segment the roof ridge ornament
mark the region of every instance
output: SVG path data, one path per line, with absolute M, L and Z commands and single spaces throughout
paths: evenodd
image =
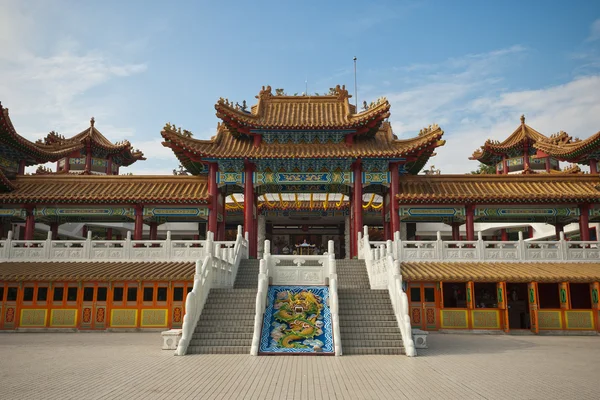
M 92 116 L 90 120 L 90 126 L 93 128 L 95 124 L 95 118 Z
M 520 118 L 522 126 L 523 125 L 525 125 L 525 116 L 523 113 Z
M 259 99 L 264 99 L 269 98 L 273 96 L 271 86 L 269 85 L 266 86 L 262 86 L 262 88 L 258 95 L 256 96 L 255 97 Z

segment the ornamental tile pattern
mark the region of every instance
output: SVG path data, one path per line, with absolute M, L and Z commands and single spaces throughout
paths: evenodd
M 567 329 L 587 329 L 594 330 L 593 315 L 593 311 L 575 311 L 571 310 L 569 311 L 565 311 L 566 325 Z
M 401 272 L 405 280 L 414 282 L 418 281 L 425 282 L 433 281 L 460 282 L 470 281 L 481 282 L 543 282 L 562 282 L 587 283 L 600 280 L 600 270 L 595 263 L 559 262 L 540 263 L 536 262 L 441 262 L 402 262 L 401 267 Z
M 561 316 L 561 311 L 550 311 L 538 310 L 538 323 L 539 329 L 552 329 L 557 330 L 562 329 Z

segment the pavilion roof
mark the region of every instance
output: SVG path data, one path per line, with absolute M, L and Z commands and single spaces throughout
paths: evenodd
M 571 138 L 568 134 L 562 132 L 549 138 L 531 127 L 525 123 L 525 117 L 521 115 L 521 123 L 508 138 L 501 142 L 488 139 L 482 147 L 476 150 L 470 158 L 472 160 L 476 160 L 487 165 L 494 165 L 502 160 L 502 156 L 512 157 L 516 154 L 522 154 L 526 142 L 532 151 L 533 145 L 541 141 L 550 141 L 554 143 L 570 142 Z
M 2 171 L 2 169 L 0 169 L 0 193 L 2 192 L 6 192 L 14 190 L 15 188 L 12 182 L 6 177 Z
M 600 159 L 600 131 L 584 140 L 580 140 L 576 139 L 568 143 L 559 143 L 549 140 L 537 142 L 535 146 L 537 149 L 548 155 L 561 161 L 576 162 L 583 164 L 589 164 L 590 160 L 596 160 Z
M 11 182 L 15 188 L 11 193 L 0 193 L 0 204 L 100 204 L 196 204 L 201 203 L 205 204 L 209 202 L 206 177 L 193 176 L 139 176 L 81 175 L 61 174 L 50 177 L 42 175 L 20 176 Z
M 128 166 L 139 160 L 146 160 L 142 152 L 138 150 L 134 150 L 130 142 L 126 140 L 114 144 L 108 140 L 105 136 L 96 129 L 95 124 L 95 119 L 91 117 L 90 126 L 74 136 L 70 138 L 66 138 L 54 132 L 50 132 L 43 140 L 38 141 L 38 144 L 44 144 L 58 150 L 65 148 L 71 149 L 71 151 L 85 149 L 89 142 L 94 149 L 98 150 L 103 156 L 114 155 L 119 155 L 119 165 Z
M 56 161 L 72 152 L 74 149 L 68 146 L 63 148 L 58 148 L 41 143 L 35 143 L 30 141 L 18 134 L 9 116 L 9 110 L 0 104 L 0 155 L 3 154 L 7 157 L 12 159 L 25 160 L 26 165 L 33 165 L 52 161 Z
M 528 175 L 516 174 L 514 175 L 429 175 L 405 176 L 400 181 L 399 193 L 397 197 L 400 204 L 470 204 L 527 203 L 531 204 L 548 203 L 563 203 L 596 202 L 600 201 L 600 177 L 589 175 L 565 174 L 536 174 Z
M 170 125 L 166 126 L 161 133 L 164 139 L 163 145 L 172 148 L 180 161 L 188 170 L 193 171 L 193 163 L 199 163 L 202 158 L 234 158 L 242 159 L 297 158 L 410 158 L 406 169 L 412 173 L 417 173 L 432 155 L 435 148 L 441 146 L 445 143 L 441 138 L 444 132 L 438 125 L 423 129 L 415 138 L 399 140 L 394 136 L 390 123 L 384 123 L 376 134 L 372 137 L 357 138 L 351 147 L 345 143 L 316 143 L 312 144 L 302 143 L 267 143 L 263 142 L 258 146 L 254 146 L 252 139 L 233 136 L 228 128 L 223 124 L 219 125 L 216 136 L 208 140 L 197 140 L 186 134 L 181 134 Z
M 108 261 L 90 261 L 88 262 L 8 262 L 0 263 L 0 281 L 117 281 L 134 280 L 177 281 L 193 281 L 195 271 L 193 262 L 183 262 L 167 261 L 163 262 L 133 261 L 122 262 Z
M 529 262 L 449 262 L 437 261 L 435 262 L 402 262 L 401 269 L 403 279 L 411 281 L 432 281 L 463 282 L 467 281 L 484 282 L 559 282 L 588 283 L 600 280 L 600 270 L 596 264 L 592 263 L 562 262 L 551 263 Z
M 257 97 L 259 102 L 248 111 L 221 98 L 215 106 L 218 116 L 235 136 L 242 134 L 249 134 L 251 130 L 356 130 L 360 133 L 375 133 L 382 121 L 389 116 L 390 103 L 386 100 L 382 99 L 368 107 L 365 111 L 357 113 L 354 106 L 348 103 L 350 96 L 345 88 L 338 85 L 332 91 L 333 95 L 315 96 L 299 96 L 273 95 L 270 86 L 264 87 Z

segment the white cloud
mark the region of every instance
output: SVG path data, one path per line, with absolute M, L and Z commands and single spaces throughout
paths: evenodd
M 591 42 L 600 40 L 600 19 L 596 19 L 592 24 L 590 28 L 590 33 L 586 41 Z

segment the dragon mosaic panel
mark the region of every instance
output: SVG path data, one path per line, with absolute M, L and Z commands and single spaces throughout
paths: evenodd
M 334 354 L 330 309 L 327 303 L 329 295 L 328 287 L 316 286 L 270 286 L 267 297 L 268 305 L 265 313 L 261 337 L 260 352 L 274 354 L 306 353 L 319 354 Z

